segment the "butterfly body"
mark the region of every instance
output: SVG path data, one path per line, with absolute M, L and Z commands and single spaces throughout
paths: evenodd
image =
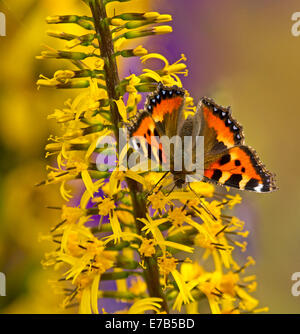
M 145 138 L 141 150 L 150 158 L 155 158 L 159 163 L 163 163 L 165 158 L 163 148 L 157 139 L 166 136 L 170 138 L 177 137 L 182 139 L 189 135 L 192 139 L 191 151 L 186 152 L 183 146 L 179 154 L 189 154 L 194 158 L 197 142 L 196 137 L 201 135 L 204 139 L 204 175 L 202 181 L 215 183 L 243 190 L 248 190 L 258 192 L 269 192 L 276 189 L 273 173 L 269 172 L 261 162 L 254 150 L 244 144 L 244 135 L 241 125 L 232 117 L 230 107 L 226 108 L 216 104 L 213 100 L 205 97 L 201 99 L 193 116 L 184 117 L 185 91 L 177 86 L 165 87 L 160 83 L 156 91 L 148 97 L 143 111 L 139 113 L 136 120 L 129 129 L 130 138 Z M 184 186 L 186 176 L 193 173 L 183 168 L 176 171 L 174 157 L 179 152 L 174 152 L 175 148 L 170 153 L 170 171 L 173 175 L 175 183 L 178 187 Z

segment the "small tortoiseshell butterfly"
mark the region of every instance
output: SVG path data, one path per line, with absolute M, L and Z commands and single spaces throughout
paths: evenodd
M 269 192 L 275 190 L 276 188 L 273 174 L 269 172 L 261 162 L 256 153 L 252 148 L 244 145 L 244 137 L 241 125 L 231 116 L 230 106 L 226 108 L 218 105 L 211 99 L 205 97 L 201 99 L 197 107 L 195 114 L 185 119 L 183 113 L 185 101 L 185 90 L 176 86 L 170 87 L 166 87 L 159 83 L 157 90 L 152 94 L 147 97 L 145 109 L 140 112 L 132 126 L 128 128 L 130 137 L 140 136 L 145 138 L 147 146 L 143 148 L 146 156 L 153 157 L 151 154 L 156 148 L 156 155 L 160 162 L 163 158 L 163 153 L 160 147 L 154 148 L 151 139 L 154 135 L 156 137 L 167 136 L 170 138 L 176 135 L 182 136 L 204 136 L 204 176 L 202 181 L 210 182 L 235 188 L 242 190 L 248 190 L 258 192 Z M 178 187 L 185 183 L 185 171 L 179 172 L 170 170 Z

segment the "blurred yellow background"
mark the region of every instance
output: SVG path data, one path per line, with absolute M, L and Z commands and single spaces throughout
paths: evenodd
M 199 1 L 168 0 L 136 1 L 122 6 L 131 12 L 147 10 L 173 14 L 174 34 L 142 41 L 147 48 L 157 50 L 169 57 L 171 61 L 177 60 L 183 52 L 188 58 L 189 76 L 183 79 L 185 88 L 197 99 L 204 95 L 212 97 L 220 104 L 232 106 L 233 114 L 244 127 L 247 143 L 256 149 L 263 161 L 271 171 L 276 173 L 280 190 L 271 194 L 243 193 L 243 203 L 237 212 L 238 216 L 246 221 L 251 233 L 249 237 L 250 251 L 257 260 L 256 271 L 259 284 L 256 296 L 261 300 L 261 306 L 269 306 L 271 313 L 300 313 L 300 298 L 291 295 L 291 274 L 300 270 L 300 204 L 300 179 L 297 174 L 300 161 L 299 138 L 299 113 L 300 37 L 295 37 L 291 34 L 292 14 L 300 10 L 300 1 L 237 0 Z M 5 273 L 7 278 L 7 297 L 0 297 L 0 313 L 48 313 L 61 312 L 58 304 L 61 299 L 50 291 L 47 281 L 54 278 L 52 272 L 42 269 L 40 262 L 49 245 L 37 242 L 39 233 L 46 233 L 57 220 L 57 213 L 47 209 L 46 205 L 58 205 L 61 201 L 57 187 L 33 187 L 46 176 L 44 147 L 50 134 L 56 132 L 55 123 L 46 119 L 55 107 L 59 107 L 75 92 L 46 89 L 37 90 L 35 83 L 40 73 L 50 76 L 60 65 L 59 61 L 40 61 L 35 59 L 42 48 L 42 44 L 55 45 L 55 41 L 46 36 L 47 26 L 44 19 L 47 15 L 78 13 L 84 13 L 87 7 L 78 0 L 6 0 L 0 2 L 0 11 L 5 13 L 7 22 L 7 37 L 0 37 L 1 52 L 0 57 L 1 84 L 0 89 L 0 249 L 0 271 Z

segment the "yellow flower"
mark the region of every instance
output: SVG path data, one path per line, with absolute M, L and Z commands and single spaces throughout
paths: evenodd
M 158 192 L 153 194 L 149 196 L 148 197 L 149 202 L 150 200 L 151 205 L 154 210 L 164 210 L 166 205 L 167 205 L 169 201 L 167 197 L 160 191 Z
M 186 212 L 180 208 L 175 208 L 174 210 L 169 213 L 169 218 L 172 223 L 174 227 L 181 227 L 185 221 L 186 219 Z
M 101 202 L 98 205 L 99 215 L 104 216 L 108 215 L 111 211 L 112 210 L 115 208 L 115 204 L 113 200 L 109 198 L 105 198 L 102 200 L 98 200 Z
M 149 257 L 150 257 L 156 253 L 155 246 L 155 240 L 153 239 L 149 239 L 143 238 L 142 243 L 139 248 L 139 252 L 142 256 Z
M 147 285 L 143 279 L 139 276 L 137 278 L 131 281 L 131 286 L 129 287 L 129 291 L 136 295 L 140 295 L 145 293 L 147 289 Z

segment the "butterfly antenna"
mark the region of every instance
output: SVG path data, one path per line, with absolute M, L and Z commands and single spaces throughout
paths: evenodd
M 168 175 L 169 171 L 167 171 L 167 172 L 163 174 L 163 175 L 159 180 L 153 187 L 146 195 L 145 197 L 147 198 L 148 196 L 152 195 L 152 192 L 153 194 L 155 188 L 157 187 L 159 183 L 161 183 L 162 180 Z M 159 191 L 161 188 L 160 186 Z
M 213 214 L 205 205 L 202 200 L 202 199 L 191 186 L 188 182 L 188 186 L 192 192 L 196 195 L 200 202 L 200 206 L 204 209 L 204 211 L 208 214 L 216 221 L 218 220 Z

